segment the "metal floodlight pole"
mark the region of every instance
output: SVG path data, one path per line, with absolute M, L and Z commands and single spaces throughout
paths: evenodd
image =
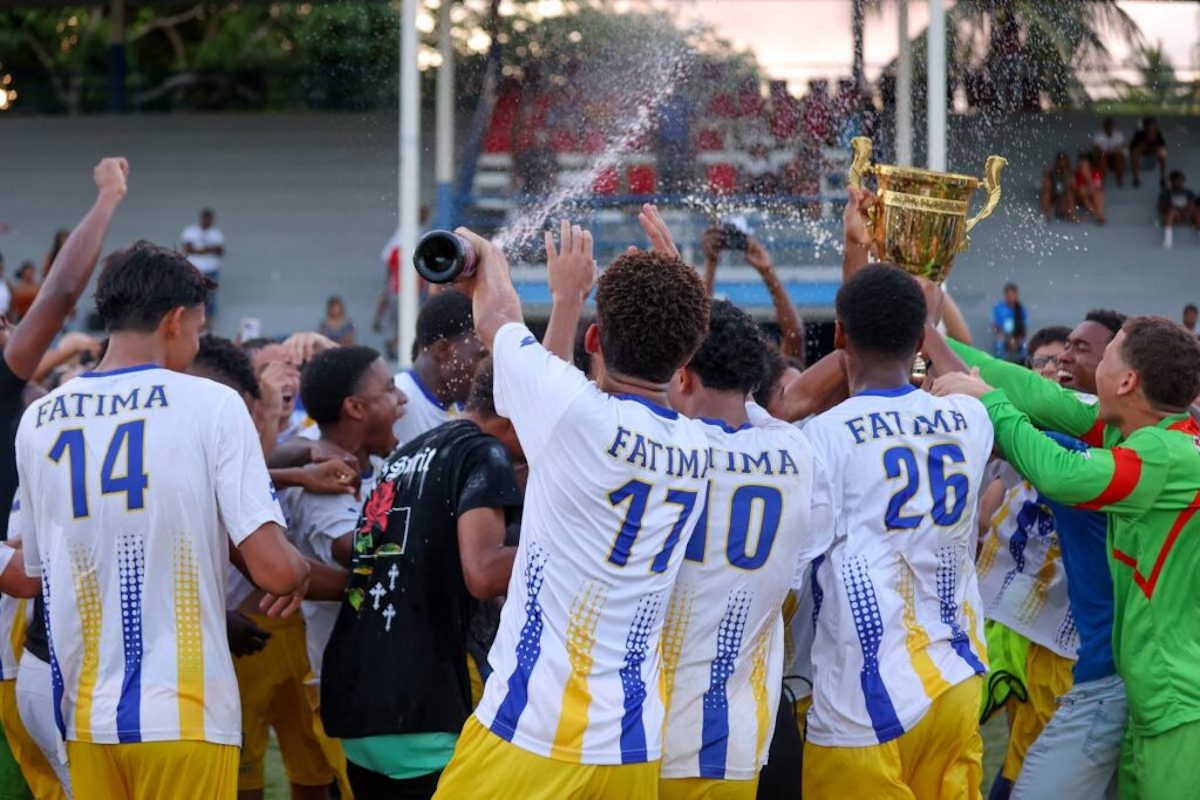
M 895 150 L 897 163 L 902 166 L 912 166 L 912 151 L 913 122 L 912 117 L 912 50 L 909 36 L 908 17 L 908 0 L 898 0 L 898 41 L 899 47 L 895 88 Z
M 401 249 L 399 270 L 398 327 L 398 360 L 402 366 L 410 365 L 412 350 L 416 335 L 416 324 L 419 305 L 417 273 L 409 262 L 418 236 L 419 169 L 419 117 L 420 113 L 419 94 L 417 18 L 418 0 L 404 0 L 400 25 L 399 92 L 399 153 L 398 206 Z
M 946 132 L 946 98 L 947 76 L 945 0 L 929 0 L 930 21 L 928 32 L 927 73 L 927 114 L 928 168 L 935 171 L 945 171 L 947 139 Z
M 441 60 L 437 76 L 436 95 L 436 133 L 437 227 L 449 230 L 454 224 L 454 200 L 453 193 L 455 142 L 454 98 L 455 72 L 454 50 L 452 40 L 451 0 L 442 0 L 438 18 L 438 47 Z

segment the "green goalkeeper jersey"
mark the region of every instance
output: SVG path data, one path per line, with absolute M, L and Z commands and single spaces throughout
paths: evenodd
M 998 389 L 981 398 L 995 427 L 995 439 L 1012 465 L 1046 496 L 1059 502 L 1108 514 L 1109 565 L 1113 576 L 1115 607 L 1113 641 L 1116 666 L 1126 682 L 1134 731 L 1149 737 L 1200 718 L 1200 522 L 1195 515 L 1200 506 L 1200 427 L 1187 415 L 1168 417 L 1155 426 L 1139 429 L 1123 440 L 1118 429 L 1098 423 L 1097 410 L 1070 391 L 1023 368 L 1006 364 L 955 342 L 954 349 L 968 364 L 981 367 L 981 377 Z M 1094 447 L 1084 452 L 1066 450 L 1037 430 L 1034 425 L 1082 438 Z

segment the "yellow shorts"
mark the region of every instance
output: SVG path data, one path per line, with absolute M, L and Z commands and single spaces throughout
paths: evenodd
M 285 772 L 290 783 L 301 786 L 326 786 L 334 779 L 334 772 L 328 763 L 321 743 L 315 733 L 313 712 L 305 691 L 305 681 L 309 671 L 304 624 L 300 613 L 284 619 L 272 618 L 261 615 L 248 615 L 254 623 L 271 634 L 263 650 L 253 655 L 234 658 L 234 665 L 241 697 L 243 741 L 238 771 L 238 791 L 260 790 L 264 788 L 264 760 L 269 744 L 269 729 L 274 728 L 278 740 Z
M 1026 754 L 1057 708 L 1057 700 L 1068 692 L 1073 686 L 1073 667 L 1075 662 L 1035 643 L 1030 643 L 1027 656 L 1025 681 L 1027 697 L 1025 703 L 1010 695 L 1006 703 L 1009 710 L 1010 732 L 1008 746 L 1001 774 L 1006 780 L 1015 781 L 1019 774 Z
M 341 798 L 345 800 L 353 800 L 353 793 L 347 775 L 347 763 L 342 746 L 339 739 L 330 737 L 325 733 L 320 713 L 319 698 L 319 685 L 309 682 L 305 687 L 308 700 L 313 711 L 314 723 L 314 733 L 318 740 L 324 753 L 326 761 L 334 772 Z
M 11 751 L 31 792 L 40 800 L 66 800 L 67 795 L 42 751 L 29 735 L 19 715 L 16 698 L 16 679 L 0 681 L 0 720 Z
M 812 705 L 812 697 L 810 696 L 796 700 L 794 704 L 796 719 L 802 741 L 806 739 L 807 725 L 807 714 Z
M 196 800 L 235 800 L 237 793 L 238 747 L 198 741 L 172 741 L 129 744 L 99 744 L 68 741 L 66 745 L 75 800 Z
M 958 800 L 980 797 L 983 747 L 978 721 L 982 682 L 980 676 L 974 676 L 937 696 L 923 719 L 914 727 L 899 737 L 883 744 L 861 747 L 824 747 L 806 741 L 804 751 L 803 796 L 809 798 L 870 798 L 874 800 Z
M 759 781 L 757 776 L 751 780 L 725 780 L 697 778 L 660 779 L 658 797 L 662 800 L 755 800 Z
M 567 797 L 576 800 L 611 798 L 619 800 L 653 800 L 659 796 L 659 762 L 619 765 L 591 765 L 556 760 L 534 754 L 512 744 L 483 727 L 472 715 L 466 722 L 452 758 L 443 773 L 434 797 L 438 800 L 477 800 L 482 797 L 491 800 L 560 800 Z

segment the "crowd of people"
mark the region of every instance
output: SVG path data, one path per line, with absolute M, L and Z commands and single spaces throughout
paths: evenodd
M 702 268 L 685 263 L 655 206 L 638 214 L 645 235 L 600 272 L 590 232 L 565 220 L 544 238 L 552 314 L 540 340 L 527 326 L 503 251 L 464 227 L 476 269 L 421 305 L 412 368 L 395 375 L 377 351 L 357 344 L 335 297 L 320 332 L 234 342 L 204 333 L 215 280 L 182 252 L 141 241 L 112 250 L 98 275 L 94 305 L 107 334 L 85 365 L 76 353 L 49 367 L 55 341 L 98 265 L 107 230 L 127 191 L 128 163 L 108 158 L 96 166 L 97 202 L 65 240 L 23 320 L 0 331 L 0 518 L 7 522 L 0 558 L 0 780 L 5 796 L 145 799 L 262 797 L 269 732 L 274 729 L 293 798 L 979 798 L 984 778 L 980 724 L 1004 708 L 1010 729 L 1003 769 L 991 780 L 991 798 L 1187 798 L 1200 778 L 1200 696 L 1194 676 L 1200 429 L 1191 415 L 1200 389 L 1200 348 L 1192 325 L 1098 309 L 1073 328 L 1045 328 L 1028 335 L 1026 365 L 975 350 L 954 304 L 940 288 L 874 258 L 865 222 L 877 198 L 854 188 L 844 214 L 844 257 L 833 353 L 807 364 L 801 325 L 760 242 L 746 242 L 746 258 L 773 291 L 782 337 L 776 344 L 744 310 L 711 296 L 722 231 L 706 233 Z M 1025 346 L 1026 319 L 1014 285 L 997 315 L 1001 357 Z

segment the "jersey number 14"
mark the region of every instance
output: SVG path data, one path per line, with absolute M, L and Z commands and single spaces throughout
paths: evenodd
M 148 477 L 144 471 L 144 420 L 137 420 L 118 425 L 106 449 L 100 476 L 101 491 L 103 495 L 122 493 L 126 494 L 126 510 L 140 510 L 144 508 L 144 493 L 148 484 Z M 74 519 L 89 517 L 89 503 L 86 475 L 86 443 L 82 428 L 62 431 L 50 451 L 49 458 L 57 464 L 67 455 L 70 471 L 72 507 Z M 114 474 L 123 452 L 124 456 L 124 475 Z

